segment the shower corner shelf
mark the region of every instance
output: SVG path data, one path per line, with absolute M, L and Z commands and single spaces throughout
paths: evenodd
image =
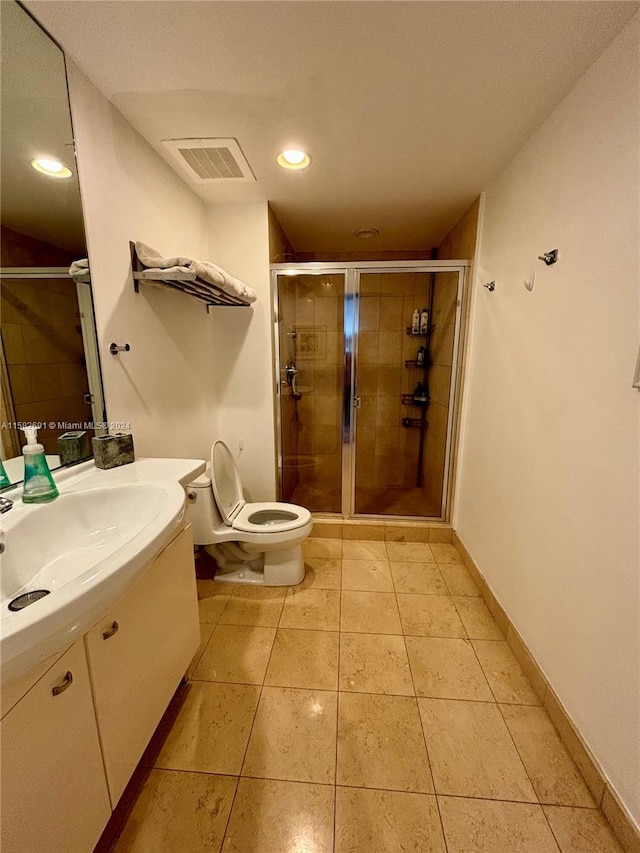
M 429 363 L 425 360 L 422 364 L 418 364 L 417 359 L 411 360 L 405 360 L 404 365 L 407 368 L 412 368 L 425 369 L 429 367 Z
M 413 394 L 409 393 L 410 394 L 401 394 L 401 400 L 403 405 L 413 405 L 417 406 L 422 407 L 426 406 L 429 402 L 430 398 L 420 399 L 416 400 Z
M 135 293 L 139 293 L 141 281 L 153 286 L 166 287 L 182 292 L 206 305 L 207 314 L 211 307 L 248 307 L 251 303 L 233 294 L 229 293 L 209 282 L 204 281 L 191 272 L 170 272 L 162 270 L 151 270 L 146 268 L 139 259 L 136 251 L 134 241 L 129 241 Z
M 409 429 L 410 428 L 427 428 L 429 423 L 421 418 L 416 418 L 406 417 L 401 420 L 402 427 Z

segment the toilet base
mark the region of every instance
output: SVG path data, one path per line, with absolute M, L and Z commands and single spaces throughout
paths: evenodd
M 300 544 L 284 549 L 269 551 L 261 555 L 256 554 L 253 559 L 248 553 L 245 560 L 232 559 L 239 552 L 234 549 L 234 554 L 230 559 L 229 550 L 225 545 L 209 545 L 204 549 L 218 562 L 219 568 L 213 580 L 226 583 L 246 584 L 268 586 L 291 586 L 299 584 L 305 577 L 304 561 Z

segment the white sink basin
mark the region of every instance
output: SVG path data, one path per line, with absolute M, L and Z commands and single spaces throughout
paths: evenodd
M 0 576 L 0 606 L 4 606 L 21 594 L 31 590 L 45 590 L 52 592 L 93 569 L 134 537 L 156 518 L 169 499 L 167 492 L 157 485 L 143 484 L 130 484 L 103 488 L 96 488 L 64 495 L 50 505 L 40 506 L 33 512 L 18 519 L 8 535 Z
M 99 471 L 88 462 L 74 475 L 56 478 L 61 496 L 51 503 L 40 505 L 22 505 L 17 492 L 13 508 L 3 515 L 4 552 L 0 560 L 0 654 L 3 683 L 17 677 L 55 653 L 63 651 L 104 614 L 169 540 L 183 517 L 185 494 L 183 486 L 205 468 L 201 460 L 141 460 L 131 465 L 110 471 Z M 20 610 L 12 611 L 8 607 L 19 596 L 35 590 L 46 590 L 47 594 Z

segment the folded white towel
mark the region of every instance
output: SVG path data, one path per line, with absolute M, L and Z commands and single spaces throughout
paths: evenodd
M 78 281 L 88 282 L 90 280 L 89 267 L 89 263 L 87 258 L 86 258 L 73 261 L 68 272 L 69 276 Z
M 213 263 L 191 259 L 183 257 L 162 258 L 156 250 L 141 241 L 136 241 L 135 246 L 137 257 L 145 267 L 160 269 L 165 271 L 171 268 L 177 268 L 194 273 L 203 282 L 215 285 L 225 292 L 239 297 L 250 303 L 256 301 L 257 296 L 254 290 L 229 274 L 224 270 Z M 190 282 L 190 287 L 197 289 L 199 283 Z

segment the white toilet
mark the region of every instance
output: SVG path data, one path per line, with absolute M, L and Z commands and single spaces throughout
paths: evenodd
M 244 498 L 241 479 L 229 447 L 222 441 L 215 441 L 211 450 L 211 462 L 206 472 L 187 486 L 187 517 L 192 525 L 194 544 L 205 546 L 205 551 L 213 557 L 220 567 L 214 578 L 219 581 L 270 586 L 295 585 L 302 581 L 305 573 L 301 545 L 311 532 L 313 521 L 309 510 L 296 505 L 278 502 L 247 503 Z

